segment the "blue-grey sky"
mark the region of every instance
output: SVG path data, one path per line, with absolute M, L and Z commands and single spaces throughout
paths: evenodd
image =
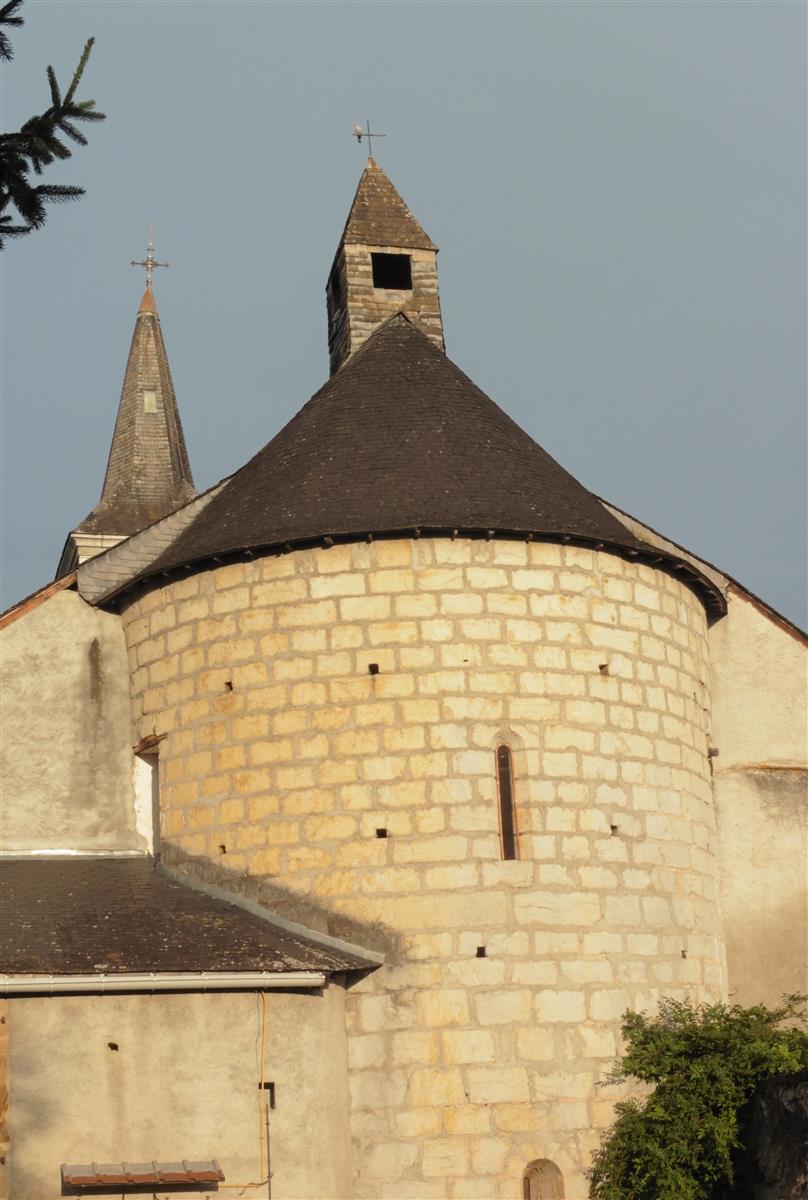
M 9 604 L 52 578 L 65 535 L 92 508 L 99 495 L 143 275 L 127 264 L 143 255 L 149 221 L 154 220 L 156 253 L 172 267 L 155 275 L 155 289 L 197 486 L 201 489 L 238 467 L 283 425 L 327 376 L 324 283 L 366 153 L 350 136 L 353 124 L 368 118 L 387 135 L 376 156 L 437 245 L 448 355 L 588 487 L 717 565 L 792 619 L 805 624 L 806 482 L 805 5 L 797 2 L 402 3 L 320 3 L 28 0 L 2 88 L 3 125 L 9 129 L 47 104 L 46 63 L 66 81 L 89 34 L 98 38 L 81 90 L 109 115 L 69 163 L 50 170 L 48 181 L 81 183 L 88 194 L 75 204 L 52 209 L 45 229 L 10 245 L 2 257 L 3 604 Z

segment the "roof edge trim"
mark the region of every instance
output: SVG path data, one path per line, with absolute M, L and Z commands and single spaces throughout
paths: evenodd
M 612 502 L 602 497 L 595 497 L 603 504 L 618 518 L 625 518 L 642 530 L 677 550 L 696 568 L 715 575 L 722 585 L 725 592 L 740 595 L 801 644 L 808 645 L 808 633 L 733 577 L 711 562 L 696 554 Z
M 646 548 L 618 543 L 601 538 L 551 532 L 424 526 L 385 530 L 375 530 L 329 533 L 281 542 L 247 546 L 222 551 L 151 572 L 147 569 L 137 577 L 123 583 L 104 597 L 106 602 L 118 599 L 135 586 L 145 586 L 161 577 L 169 579 L 184 577 L 189 573 L 202 570 L 211 563 L 219 564 L 253 558 L 259 555 L 280 555 L 308 548 L 327 548 L 335 544 L 351 544 L 364 541 L 438 537 L 520 541 L 532 541 L 574 545 L 589 549 L 603 550 L 621 557 L 659 567 L 684 581 L 701 599 L 712 622 L 724 616 L 727 610 L 726 599 L 721 589 L 693 563 L 649 544 Z
M 53 595 L 65 589 L 76 585 L 77 577 L 77 571 L 72 572 L 44 586 L 11 606 L 0 615 L 0 631 L 43 603 Z
M 728 592 L 741 597 L 801 645 L 808 646 L 808 633 L 780 613 L 741 584 L 729 576 Z
M 81 564 L 75 574 L 79 593 L 88 603 L 99 606 L 138 579 L 143 572 L 143 564 L 155 561 L 179 534 L 218 493 L 228 481 L 228 476 L 177 509 L 136 533 Z
M 210 884 L 188 876 L 160 862 L 156 869 L 172 881 L 239 908 L 290 934 L 304 938 L 325 948 L 348 954 L 364 960 L 370 968 L 381 965 L 386 961 L 384 955 L 343 939 L 310 928 L 282 917 L 256 902 L 214 884 Z

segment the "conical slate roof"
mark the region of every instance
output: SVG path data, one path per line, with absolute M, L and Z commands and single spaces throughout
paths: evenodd
M 341 243 L 434 250 L 438 249 L 412 214 L 384 171 L 374 159 L 370 157 L 360 179 L 342 237 Z
M 188 502 L 196 494 L 158 315 L 151 286 L 147 286 L 139 307 L 130 349 L 101 498 L 98 504 L 78 528 L 80 532 L 129 536 Z
M 318 538 L 444 530 L 526 534 L 573 538 L 648 551 L 615 517 L 514 422 L 401 313 L 385 322 L 350 360 L 254 458 L 239 470 L 147 573 L 245 549 L 291 544 Z

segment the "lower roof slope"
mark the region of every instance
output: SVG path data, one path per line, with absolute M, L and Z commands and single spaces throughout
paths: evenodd
M 83 975 L 176 972 L 285 971 L 341 971 L 368 967 L 369 961 L 343 950 L 300 936 L 266 919 L 165 876 L 151 858 L 125 859 L 85 859 L 13 860 L 0 865 L 0 972 L 8 974 Z
M 488 531 L 581 539 L 648 551 L 582 484 L 569 474 L 441 352 L 401 313 L 385 322 L 347 363 L 253 459 L 231 477 L 222 490 L 145 573 L 150 574 L 225 553 L 321 538 L 428 530 Z

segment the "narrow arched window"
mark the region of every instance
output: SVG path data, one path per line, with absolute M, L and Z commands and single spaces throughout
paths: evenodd
M 562 1174 L 556 1165 L 549 1160 L 541 1159 L 530 1163 L 523 1174 L 523 1200 L 564 1200 L 564 1186 Z
M 518 857 L 513 784 L 513 763 L 510 749 L 506 744 L 498 746 L 495 753 L 502 856 L 503 860 L 514 860 Z

